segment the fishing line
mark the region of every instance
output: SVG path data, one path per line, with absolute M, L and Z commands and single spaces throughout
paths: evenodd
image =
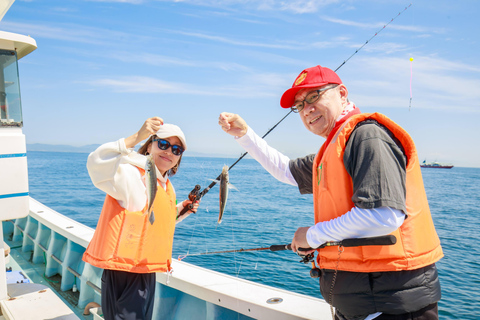
M 197 252 L 202 250 L 202 246 L 205 252 L 209 252 L 209 247 L 217 247 L 219 243 L 217 240 L 221 240 L 223 237 L 217 233 L 218 223 L 215 223 L 215 226 L 210 226 L 210 219 L 208 223 L 203 223 L 195 214 L 195 222 L 189 231 L 190 235 L 185 237 L 188 242 L 186 253 L 181 248 L 177 259 L 182 260 L 191 255 L 190 253 L 190 249 Z M 193 163 L 189 165 L 189 169 L 196 168 L 200 170 L 195 170 L 200 177 L 195 177 L 204 183 L 207 182 L 209 183 L 213 180 L 206 178 L 211 175 L 211 171 L 215 170 L 217 166 L 217 161 L 207 161 L 204 159 L 198 159 L 197 157 L 193 157 Z M 232 205 L 235 205 L 239 202 L 234 195 L 230 193 L 229 202 L 224 212 L 223 219 L 227 218 L 226 221 L 222 222 L 229 224 L 231 220 L 227 217 L 232 217 Z M 234 224 L 232 222 L 230 232 L 227 231 L 227 242 L 232 242 L 231 244 L 227 243 L 226 247 L 234 247 L 237 243 L 235 233 L 236 232 Z M 234 256 L 234 267 L 231 274 L 238 277 L 243 265 L 243 257 Z M 196 233 L 197 228 L 202 231 L 203 237 L 203 241 L 194 241 L 193 237 Z M 206 211 L 218 212 L 218 209 L 210 210 L 208 208 L 211 204 L 209 200 L 204 203 Z M 215 237 L 212 235 L 216 233 Z M 246 208 L 242 212 L 247 210 Z M 235 187 L 234 189 L 238 191 Z
M 412 86 L 413 70 L 413 60 L 414 60 L 412 56 L 410 59 L 410 68 L 411 72 L 410 79 L 410 95 L 409 110 L 410 112 L 412 99 L 413 98 L 412 91 Z
M 227 218 L 225 223 L 230 223 L 231 227 L 231 235 L 232 247 L 236 247 L 236 227 L 232 220 L 227 219 L 233 216 L 232 211 L 232 207 L 239 208 L 239 212 L 243 213 L 248 219 L 250 221 L 253 219 L 254 224 L 260 227 L 256 217 L 249 209 L 245 207 L 244 201 L 239 201 L 235 195 L 233 197 L 229 191 L 229 200 L 227 203 L 223 217 L 223 218 Z M 236 253 L 233 254 L 235 276 L 238 278 L 242 268 L 243 264 L 245 261 L 246 257 L 238 257 Z M 243 218 L 241 215 L 237 217 L 242 220 Z M 256 262 L 258 262 L 259 256 L 256 257 Z M 233 189 L 239 191 L 237 188 L 233 187 Z M 215 230 L 217 229 L 218 225 L 217 223 Z
M 235 238 L 234 225 L 235 224 L 231 223 L 231 229 L 232 245 L 235 246 Z M 236 271 L 237 278 L 240 271 L 240 267 L 237 271 L 237 258 L 235 254 L 233 255 L 234 263 L 234 268 Z M 225 211 L 229 211 L 229 209 L 225 208 Z M 241 268 L 241 264 L 240 262 L 240 266 Z M 242 259 L 241 263 L 243 261 Z M 227 187 L 228 189 L 228 186 Z M 225 212 L 224 213 L 225 215 Z M 217 225 L 218 227 L 218 224 Z
M 236 274 L 237 279 L 239 276 L 239 275 L 243 261 L 243 259 L 240 263 L 240 265 Z
M 338 66 L 334 71 L 336 72 L 344 65 L 355 55 L 382 31 L 399 16 L 409 8 L 412 4 L 411 3 L 400 12 L 394 17 L 361 46 L 351 55 Z M 262 136 L 262 140 L 272 131 L 286 118 L 293 112 L 291 110 L 280 120 Z M 200 199 L 218 182 L 216 180 L 220 180 L 221 174 L 211 184 L 199 193 Z M 229 168 L 229 171 L 241 160 L 249 153 L 247 151 L 241 155 L 239 159 L 234 162 Z
M 413 69 L 413 57 L 410 57 L 410 78 L 410 93 L 409 108 L 409 112 L 411 109 L 411 105 L 413 97 L 412 90 Z M 412 13 L 412 27 L 414 27 L 415 10 L 413 10 Z M 411 47 L 413 47 L 413 41 L 411 41 Z
M 200 168 L 200 170 L 196 170 L 196 172 L 201 172 L 203 177 L 202 180 L 206 181 L 207 179 L 208 174 L 208 170 L 206 170 L 208 167 L 204 159 L 201 161 L 195 157 L 190 158 L 195 160 L 195 165 L 192 165 L 193 168 Z M 192 230 L 189 243 L 187 249 L 187 254 L 185 255 L 179 255 L 178 260 L 182 260 L 190 251 L 191 245 L 192 247 L 193 236 L 195 233 L 197 226 L 198 221 L 198 216 L 194 214 L 195 218 L 195 222 L 193 227 Z M 203 229 L 202 230 L 205 246 L 205 251 L 209 252 L 208 251 L 207 237 L 207 233 L 203 225 L 199 223 L 199 228 Z M 208 212 L 209 212 L 208 205 L 204 209 Z M 179 248 L 182 252 L 181 248 Z
M 262 226 L 259 222 L 259 213 L 251 210 L 241 199 L 242 195 L 237 195 L 235 191 L 235 194 L 229 194 L 229 198 L 225 210 L 223 218 L 223 224 L 227 224 L 231 228 L 228 242 L 232 241 L 232 244 L 225 243 L 225 241 L 221 242 L 228 247 L 234 247 L 237 245 L 235 225 L 230 218 L 233 212 L 232 207 L 238 208 L 238 219 L 236 220 L 247 221 L 251 227 L 248 230 L 261 230 Z M 258 263 L 261 256 L 259 255 L 251 256 L 247 258 L 234 254 L 232 258 L 234 262 L 233 265 L 234 267 L 230 275 L 238 277 L 242 271 L 247 265 L 258 270 Z M 196 231 L 196 226 L 190 235 L 190 243 L 187 252 L 182 254 L 178 255 L 178 260 L 183 260 L 187 257 L 194 256 L 198 256 L 198 254 L 190 253 L 190 248 L 197 252 L 198 252 L 200 248 L 193 249 L 192 244 L 193 240 L 193 236 Z M 214 227 L 205 227 L 209 230 L 204 230 L 204 234 L 217 231 L 218 223 L 216 223 Z M 208 240 L 205 236 L 205 251 L 207 254 L 212 251 L 208 250 L 209 245 L 207 244 Z M 201 163 L 201 166 L 205 168 L 211 168 L 210 165 Z M 218 234 L 213 238 L 217 239 L 221 236 Z M 256 241 L 249 243 L 253 245 Z M 200 165 L 201 161 L 196 161 Z M 235 187 L 236 191 L 241 191 L 236 188 Z M 210 178 L 206 180 L 212 181 Z M 217 212 L 217 208 L 213 213 Z M 245 267 L 243 262 L 246 262 Z M 220 243 L 214 243 L 217 245 Z
M 193 237 L 196 227 L 198 220 L 198 219 L 195 215 L 195 223 L 193 228 L 192 231 L 190 238 L 189 244 L 187 250 L 187 254 L 184 256 L 187 256 L 189 254 L 191 245 L 192 243 Z M 204 234 L 204 239 L 206 239 L 206 236 L 205 231 L 203 228 Z M 183 256 L 179 256 L 178 259 L 179 260 L 183 259 L 184 258 L 179 258 Z M 206 241 L 205 242 L 206 244 Z
M 334 70 L 335 72 L 338 70 L 348 61 L 356 54 L 366 45 L 382 31 L 399 16 L 411 6 L 412 5 L 410 2 L 410 5 L 406 7 L 405 8 L 404 10 L 400 12 L 379 30 L 368 40 L 359 48 L 349 57 L 336 69 Z
M 396 244 L 397 238 L 393 235 L 389 234 L 389 235 L 376 236 L 372 237 L 360 238 L 349 238 L 338 241 L 328 241 L 315 248 L 300 248 L 296 249 L 300 251 L 306 251 L 320 249 L 328 247 L 337 246 L 348 247 L 371 246 L 387 246 Z M 214 254 L 233 253 L 241 252 L 262 251 L 270 251 L 274 252 L 279 251 L 292 250 L 291 244 L 282 244 L 280 245 L 271 245 L 267 247 L 250 248 L 246 249 L 243 248 L 239 249 L 227 250 L 211 252 L 205 252 L 201 253 L 189 254 L 189 256 L 210 255 Z

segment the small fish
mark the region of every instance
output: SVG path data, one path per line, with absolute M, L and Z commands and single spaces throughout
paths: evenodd
M 152 225 L 155 219 L 153 209 L 153 205 L 154 201 L 157 191 L 157 183 L 156 166 L 154 161 L 151 155 L 148 154 L 145 167 L 145 180 L 148 206 L 147 210 L 147 214 L 149 214 L 149 221 Z
M 218 224 L 220 224 L 221 223 L 223 214 L 225 209 L 228 196 L 229 181 L 228 166 L 225 165 L 222 170 L 222 172 L 220 176 L 220 186 L 219 199 L 220 209 L 219 213 Z

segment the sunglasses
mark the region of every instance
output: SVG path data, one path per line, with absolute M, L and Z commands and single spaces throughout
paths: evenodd
M 158 141 L 158 148 L 162 150 L 166 150 L 171 147 L 173 155 L 179 156 L 185 151 L 184 148 L 178 145 L 174 145 L 170 144 L 171 143 L 166 140 L 162 139 L 153 139 L 152 142 Z

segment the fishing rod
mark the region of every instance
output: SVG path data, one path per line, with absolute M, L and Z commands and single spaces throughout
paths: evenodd
M 196 185 L 188 195 L 189 200 L 193 202 L 200 200 L 208 191 L 220 181 L 221 174 L 214 180 L 213 180 L 211 184 L 200 192 L 199 191 L 201 187 L 200 185 Z M 262 140 L 264 138 L 290 114 L 292 111 L 291 109 L 286 115 L 271 128 L 262 136 Z M 245 152 L 228 168 L 228 172 L 241 160 L 249 153 Z M 179 217 L 186 213 L 189 210 L 193 209 L 193 204 L 190 204 L 183 208 L 179 215 Z
M 396 237 L 393 235 L 386 235 L 382 236 L 363 238 L 352 238 L 346 239 L 339 241 L 331 241 L 323 243 L 322 245 L 316 248 L 299 248 L 298 251 L 300 256 L 302 251 L 305 252 L 322 248 L 334 246 L 348 247 L 367 246 L 371 246 L 392 245 L 396 243 Z M 179 256 L 178 260 L 182 260 L 188 256 L 195 256 L 216 254 L 229 253 L 243 252 L 260 251 L 264 251 L 269 250 L 273 252 L 278 251 L 288 250 L 292 250 L 291 244 L 284 245 L 272 245 L 268 247 L 255 248 L 245 249 L 239 249 L 209 252 L 191 254 L 187 254 L 183 256 Z
M 344 65 L 365 46 L 382 31 L 399 16 L 413 4 L 409 4 L 404 10 L 400 12 L 379 30 L 369 39 L 335 69 L 334 72 L 336 72 Z M 200 192 L 199 193 L 198 185 L 190 192 L 188 198 L 193 202 L 199 200 L 220 180 L 221 176 L 220 174 L 210 185 Z M 263 139 L 272 131 L 287 117 L 291 114 L 293 110 L 290 110 L 286 115 L 264 134 L 261 139 Z M 228 172 L 241 160 L 249 153 L 245 152 L 229 167 Z M 183 208 L 179 215 L 181 216 L 193 208 L 193 204 L 190 204 Z
M 310 276 L 313 278 L 319 278 L 321 275 L 321 270 L 315 265 L 314 258 L 314 251 L 310 253 L 307 253 L 308 251 L 315 250 L 327 247 L 335 246 L 339 246 L 339 254 L 342 252 L 344 247 L 371 246 L 379 246 L 394 245 L 398 239 L 393 235 L 385 235 L 381 236 L 364 238 L 351 238 L 338 241 L 331 241 L 324 243 L 317 248 L 298 248 L 297 255 L 303 259 L 298 262 L 302 262 L 305 264 L 311 263 L 312 267 L 310 271 Z M 291 243 L 286 245 L 273 245 L 269 247 L 260 248 L 244 249 L 230 250 L 192 254 L 188 254 L 183 256 L 179 256 L 178 259 L 180 261 L 188 256 L 194 256 L 225 253 L 237 252 L 260 251 L 267 250 L 274 251 L 291 250 Z
M 358 49 L 348 58 L 336 69 L 335 68 L 335 72 L 339 69 L 359 51 L 366 45 L 384 29 L 399 16 L 411 6 L 412 4 L 410 3 L 404 10 L 398 13 L 398 15 L 393 18 L 379 30 L 368 40 Z

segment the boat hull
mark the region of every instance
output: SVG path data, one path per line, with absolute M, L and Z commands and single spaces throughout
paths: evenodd
M 449 169 L 453 168 L 453 165 L 445 165 L 447 166 L 443 165 L 421 165 L 422 168 L 434 168 L 445 169 Z

